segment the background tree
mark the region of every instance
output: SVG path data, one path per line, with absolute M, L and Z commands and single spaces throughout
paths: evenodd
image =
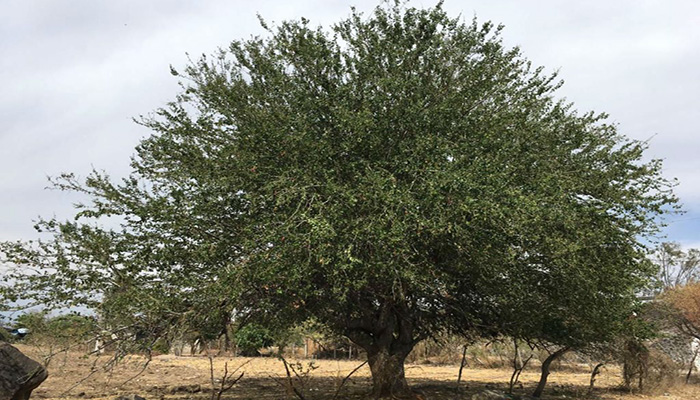
M 558 82 L 501 42 L 499 27 L 447 17 L 440 5 L 428 10 L 404 9 L 399 3 L 379 7 L 367 18 L 355 12 L 329 30 L 310 27 L 308 21 L 285 22 L 265 36 L 236 41 L 213 58 L 203 57 L 178 73 L 184 90 L 175 101 L 140 122 L 154 131 L 137 148 L 131 176 L 117 183 L 98 171 L 83 181 L 66 174 L 56 187 L 86 193 L 92 200 L 78 208 L 78 222 L 46 222 L 55 237 L 34 247 L 23 243 L 5 244 L 2 251 L 17 265 L 41 265 L 38 275 L 18 270 L 10 278 L 47 302 L 96 301 L 105 311 L 140 324 L 151 321 L 155 335 L 182 321 L 183 315 L 224 303 L 238 320 L 276 330 L 312 318 L 363 348 L 367 354 L 376 397 L 411 396 L 402 364 L 414 345 L 435 332 L 536 332 L 548 338 L 563 338 L 569 331 L 592 331 L 591 324 L 618 318 L 651 272 L 639 240 L 657 231 L 658 218 L 676 201 L 657 161 L 643 162 L 645 144 L 623 138 L 603 115 L 577 113 L 572 106 L 553 98 Z M 118 215 L 121 228 L 109 231 L 89 224 L 89 219 Z M 37 289 L 49 279 L 65 288 L 62 296 Z M 509 309 L 522 313 L 507 324 Z M 95 249 L 92 239 L 105 237 Z
M 541 376 L 533 395 L 540 398 L 545 387 L 552 363 L 569 351 L 588 351 L 592 348 L 602 348 L 615 346 L 638 337 L 643 338 L 648 324 L 634 317 L 641 309 L 635 290 L 630 290 L 630 277 L 623 276 L 632 272 L 621 269 L 615 261 L 594 260 L 603 255 L 599 250 L 589 253 L 589 248 L 585 247 L 574 254 L 558 258 L 549 258 L 538 266 L 549 271 L 555 271 L 559 275 L 556 282 L 549 277 L 550 272 L 541 273 L 535 265 L 523 265 L 522 275 L 501 284 L 500 306 L 496 321 L 491 321 L 501 333 L 526 342 L 547 352 L 548 356 L 542 361 Z M 655 268 L 651 262 L 639 259 L 635 268 L 653 275 Z M 601 238 L 602 242 L 596 247 L 603 247 L 609 238 Z M 621 254 L 608 254 L 616 261 Z M 556 286 L 567 284 L 566 292 Z M 605 279 L 600 273 L 608 274 L 609 280 Z M 580 268 L 590 263 L 590 268 Z M 575 261 L 571 257 L 582 257 Z
M 700 283 L 695 282 L 682 286 L 677 286 L 670 288 L 660 296 L 660 300 L 656 306 L 657 313 L 661 314 L 660 319 L 664 322 L 668 331 L 673 332 L 679 332 L 689 339 L 689 349 L 693 350 L 692 359 L 689 360 L 689 367 L 686 379 L 686 383 L 688 382 L 695 366 L 695 362 L 700 352 L 697 344 L 700 339 Z
M 689 249 L 685 252 L 680 244 L 675 242 L 664 242 L 657 247 L 652 255 L 653 261 L 658 265 L 659 271 L 656 280 L 655 289 L 659 291 L 696 282 L 700 279 L 700 251 L 696 249 Z
M 672 325 L 686 335 L 693 338 L 700 340 L 700 283 L 692 283 L 687 285 L 673 288 L 669 290 L 661 296 L 660 311 L 668 317 Z

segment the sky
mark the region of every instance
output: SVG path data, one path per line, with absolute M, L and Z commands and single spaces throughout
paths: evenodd
M 348 16 L 351 5 L 368 14 L 380 1 L 290 0 L 259 1 L 69 0 L 0 0 L 0 240 L 30 239 L 36 237 L 32 227 L 38 216 L 69 218 L 76 195 L 47 189 L 47 177 L 70 171 L 84 177 L 94 168 L 107 171 L 115 179 L 127 175 L 134 148 L 150 131 L 132 121 L 164 105 L 178 94 L 177 78 L 170 75 L 168 66 L 183 67 L 189 58 L 212 53 L 234 40 L 264 33 L 255 14 L 259 13 L 268 23 L 307 17 L 313 25 L 327 26 Z M 664 240 L 677 241 L 687 247 L 700 248 L 700 16 L 700 1 L 596 0 L 574 2 L 554 0 L 445 0 L 444 7 L 452 16 L 504 24 L 503 39 L 508 46 L 519 46 L 526 57 L 549 72 L 557 71 L 565 83 L 557 95 L 573 102 L 579 111 L 607 112 L 622 134 L 634 139 L 649 140 L 648 157 L 664 159 L 664 176 L 680 180 L 676 190 L 686 213 L 669 217 Z M 436 1 L 408 1 L 409 6 L 432 7 Z

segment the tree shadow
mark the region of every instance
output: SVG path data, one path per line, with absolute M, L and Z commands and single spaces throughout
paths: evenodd
M 474 394 L 487 389 L 505 393 L 508 389 L 508 383 L 499 384 L 473 380 L 465 380 L 459 386 L 455 383 L 438 379 L 408 379 L 412 389 L 426 399 L 437 400 L 451 400 L 470 399 Z M 297 388 L 306 400 L 323 400 L 330 399 L 347 400 L 366 399 L 371 391 L 371 379 L 367 377 L 350 378 L 338 393 L 338 386 L 343 377 L 311 377 L 305 385 Z M 222 395 L 221 400 L 264 399 L 299 399 L 289 387 L 286 379 L 273 377 L 243 378 L 236 386 Z M 156 386 L 147 388 L 145 395 L 152 398 L 186 397 L 192 400 L 203 400 L 211 398 L 212 387 L 203 385 L 189 385 L 187 386 Z M 560 384 L 552 384 L 547 387 L 541 399 L 566 399 L 599 398 L 603 394 L 610 392 L 606 389 L 596 389 L 589 397 L 586 385 Z M 529 396 L 534 390 L 537 383 L 528 383 L 514 390 L 513 394 L 517 396 Z

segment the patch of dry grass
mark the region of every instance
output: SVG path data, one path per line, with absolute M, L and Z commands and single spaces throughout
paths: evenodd
M 69 353 L 67 357 L 59 356 L 52 361 L 49 370 L 49 378 L 34 393 L 33 398 L 50 400 L 111 399 L 120 394 L 138 394 L 149 399 L 209 399 L 211 395 L 210 364 L 207 357 L 178 357 L 171 355 L 156 356 L 139 376 L 146 359 L 136 356 L 126 359 L 109 373 L 98 368 L 89 378 L 81 382 L 90 373 L 95 358 L 85 358 L 79 353 Z M 428 399 L 469 399 L 472 393 L 487 387 L 503 390 L 507 388 L 511 372 L 507 369 L 465 369 L 463 373 L 463 385 L 456 387 L 457 365 L 408 364 L 405 369 L 409 382 Z M 293 395 L 285 389 L 285 371 L 282 363 L 274 358 L 216 357 L 214 361 L 215 378 L 220 378 L 226 362 L 230 370 L 245 363 L 242 369 L 246 374 L 238 384 L 221 399 L 294 399 Z M 678 385 L 668 392 L 653 396 L 623 393 L 619 390 L 620 370 L 616 367 L 607 367 L 598 378 L 594 398 L 604 400 L 658 400 L 700 399 L 700 385 Z M 309 373 L 310 378 L 304 389 L 308 400 L 332 398 L 341 380 L 362 361 L 332 360 L 313 360 L 316 369 Z M 586 394 L 590 376 L 586 365 L 567 369 L 551 373 L 544 398 L 556 399 L 584 398 Z M 365 365 L 356 372 L 343 388 L 340 399 L 362 399 L 371 387 L 369 368 Z M 516 390 L 523 393 L 531 392 L 539 378 L 538 370 L 525 370 L 521 376 L 522 386 Z M 35 355 L 31 347 L 17 346 L 29 356 Z M 304 368 L 312 360 L 298 360 Z

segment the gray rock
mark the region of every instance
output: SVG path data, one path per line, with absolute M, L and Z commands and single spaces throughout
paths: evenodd
M 125 395 L 117 397 L 113 400 L 146 400 L 146 399 L 138 395 L 132 394 L 130 395 Z
M 491 390 L 484 390 L 473 395 L 472 394 L 471 400 L 510 400 L 513 398 L 506 394 L 498 392 Z
M 29 400 L 32 391 L 36 388 L 48 377 L 48 373 L 42 365 L 26 356 L 16 348 L 5 342 L 0 342 L 0 400 Z
M 472 395 L 471 400 L 528 400 L 533 399 L 531 396 L 510 394 L 499 392 L 492 390 L 487 389 Z

